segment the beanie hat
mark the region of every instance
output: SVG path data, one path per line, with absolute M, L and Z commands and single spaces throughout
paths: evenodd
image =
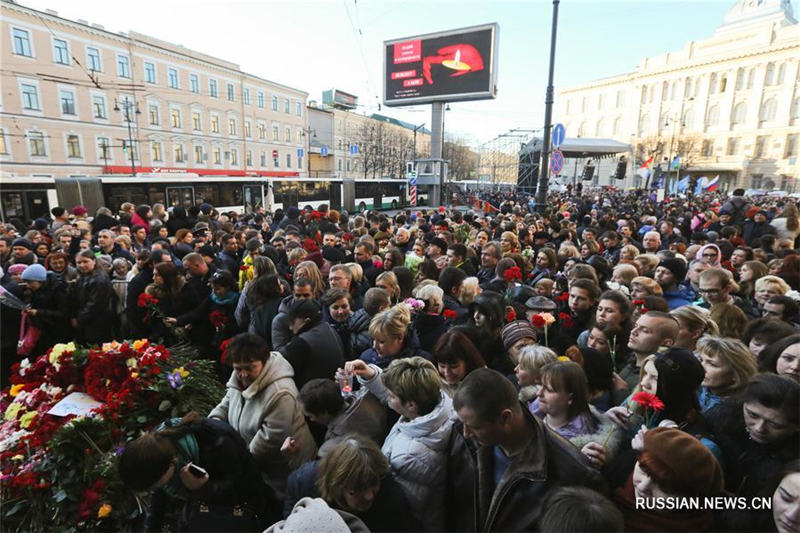
M 332 246 L 324 246 L 322 252 L 322 257 L 326 260 L 332 263 L 339 263 L 345 260 L 345 251 L 339 248 Z
M 528 322 L 519 320 L 508 323 L 501 331 L 501 336 L 503 344 L 506 350 L 510 349 L 515 343 L 524 338 L 531 338 L 535 340 L 537 337 L 533 327 Z
M 73 207 L 71 211 L 72 215 L 80 217 L 85 216 L 88 212 L 88 210 L 83 206 L 80 205 Z
M 340 514 L 335 510 L 330 508 L 322 498 L 316 498 L 304 497 L 298 501 L 286 519 L 275 524 L 265 531 L 271 533 L 303 533 L 309 531 L 323 531 L 331 533 L 350 533 L 351 529 Z
M 646 432 L 644 436 L 644 451 L 657 461 L 668 471 L 669 475 L 662 477 L 662 473 L 647 471 L 656 483 L 665 483 L 666 479 L 670 477 L 669 485 L 682 491 L 682 495 L 713 495 L 720 492 L 723 486 L 723 477 L 720 465 L 710 450 L 695 437 L 677 428 L 659 427 Z
M 686 274 L 687 268 L 686 263 L 682 260 L 678 258 L 667 258 L 659 262 L 658 266 L 670 270 L 675 277 L 677 284 L 684 280 Z
M 16 274 L 20 274 L 24 272 L 29 265 L 28 265 L 21 263 L 17 263 L 10 265 L 8 268 L 8 273 L 12 275 Z
M 21 276 L 22 281 L 37 281 L 42 282 L 46 281 L 47 275 L 46 269 L 42 265 L 38 264 L 33 264 L 26 267 Z
M 33 226 L 33 228 L 39 231 L 42 231 L 46 229 L 48 225 L 48 220 L 43 218 L 38 218 L 34 221 Z
M 28 239 L 21 237 L 14 239 L 12 243 L 12 247 L 21 246 L 26 248 L 29 250 L 33 250 L 34 247 L 32 242 Z

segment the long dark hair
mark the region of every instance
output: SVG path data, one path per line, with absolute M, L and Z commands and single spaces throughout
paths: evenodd
M 443 334 L 436 343 L 432 352 L 432 362 L 435 364 L 456 364 L 460 361 L 464 361 L 467 373 L 479 368 L 485 367 L 485 363 L 479 350 L 465 334 L 457 330 L 452 329 Z
M 155 270 L 162 278 L 164 282 L 163 287 L 166 292 L 168 292 L 173 299 L 177 299 L 183 286 L 183 280 L 175 265 L 170 262 L 165 263 L 160 263 L 155 266 Z

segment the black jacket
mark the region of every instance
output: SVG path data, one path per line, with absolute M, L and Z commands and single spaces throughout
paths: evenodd
M 447 320 L 441 315 L 432 315 L 421 311 L 415 318 L 412 327 L 419 340 L 420 347 L 428 353 L 432 352 L 433 348 L 438 340 L 449 328 Z
M 37 310 L 37 314 L 33 319 L 33 324 L 40 329 L 42 333 L 34 353 L 38 355 L 44 353 L 48 347 L 60 342 L 68 342 L 72 336 L 72 330 L 69 323 L 70 315 L 69 301 L 67 291 L 67 284 L 60 279 L 56 274 L 49 272 L 43 285 L 37 291 L 31 291 L 30 300 L 30 307 Z
M 138 298 L 153 281 L 153 269 L 148 267 L 143 269 L 135 276 L 131 280 L 128 285 L 127 300 L 125 310 L 131 334 L 133 338 L 142 338 L 147 336 L 149 329 L 143 322 L 146 314 L 146 310 L 142 308 L 138 307 Z
M 339 336 L 325 320 L 321 321 L 309 328 L 300 332 L 284 347 L 279 350 L 293 367 L 295 372 L 294 379 L 299 390 L 310 379 L 321 378 L 331 379 L 335 374 L 337 369 L 344 366 L 344 355 Z
M 113 310 L 115 295 L 110 281 L 106 274 L 98 269 L 89 274 L 80 276 L 74 286 L 71 301 L 73 305 L 71 316 L 77 319 L 76 340 L 82 344 L 94 344 L 110 340 L 114 337 L 115 314 Z

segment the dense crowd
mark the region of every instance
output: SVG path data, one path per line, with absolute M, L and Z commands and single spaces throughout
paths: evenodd
M 512 192 L 483 195 L 485 211 L 441 207 L 388 214 L 348 214 L 327 208 L 251 213 L 220 213 L 207 202 L 190 208 L 123 204 L 118 214 L 101 207 L 91 218 L 84 207 L 54 208 L 49 218 L 7 221 L 0 229 L 3 381 L 13 363 L 66 340 L 86 344 L 136 338 L 193 346 L 200 357 L 215 361 L 228 392 L 213 411 L 167 421 L 127 445 L 119 458 L 119 477 L 132 489 L 151 493 L 145 528 L 155 531 L 178 509 L 180 528 L 291 531 L 797 531 L 800 527 L 800 214 L 793 198 L 745 198 L 744 191 L 658 200 L 642 191 L 569 192 L 552 194 L 545 209 L 534 212 L 529 198 Z M 742 497 L 746 505 L 674 509 L 674 503 L 719 496 Z M 771 502 L 771 510 L 754 507 L 759 497 Z

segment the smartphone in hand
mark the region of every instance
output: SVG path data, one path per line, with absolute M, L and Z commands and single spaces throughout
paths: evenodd
M 206 470 L 192 463 L 188 463 L 188 468 L 189 472 L 196 477 L 201 478 L 205 477 L 208 474 Z

